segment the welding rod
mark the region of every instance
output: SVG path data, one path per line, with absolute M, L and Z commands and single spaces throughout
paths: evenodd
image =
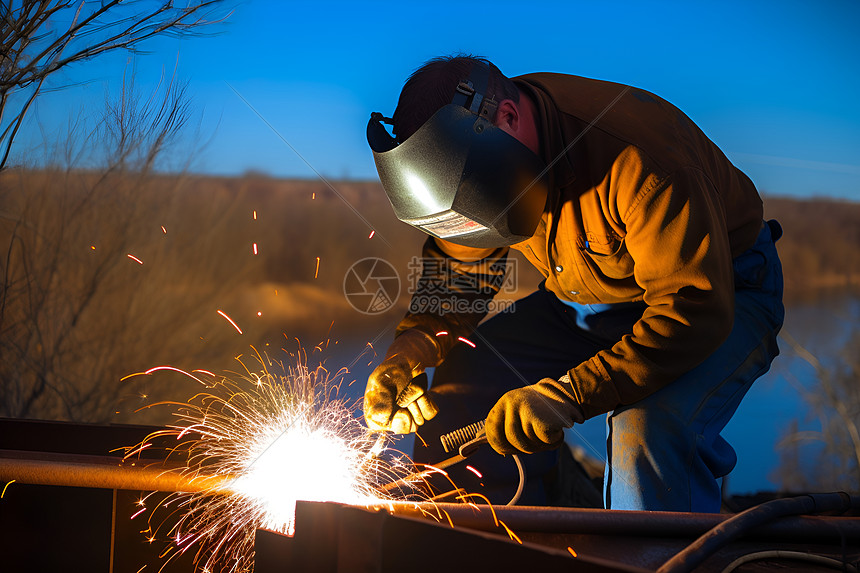
M 233 476 L 191 475 L 182 473 L 176 468 L 167 467 L 161 462 L 153 462 L 148 465 L 130 465 L 130 461 L 122 465 L 120 459 L 115 457 L 8 450 L 0 450 L 0 485 L 12 482 L 36 485 L 43 485 L 150 491 L 230 494 L 229 483 Z M 134 464 L 147 463 L 137 459 Z

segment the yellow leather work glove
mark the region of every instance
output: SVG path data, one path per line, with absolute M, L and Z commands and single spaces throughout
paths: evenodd
M 373 430 L 386 430 L 401 434 L 413 432 L 427 420 L 432 419 L 438 412 L 437 407 L 427 392 L 426 377 L 416 378 L 428 367 L 435 366 L 439 361 L 437 343 L 427 334 L 417 329 L 409 329 L 397 336 L 389 348 L 385 360 L 369 375 L 364 396 L 364 415 L 368 427 Z
M 534 384 L 509 391 L 501 397 L 491 410 L 487 418 L 485 428 L 489 444 L 497 452 L 501 454 L 533 453 L 558 447 L 564 440 L 563 429 L 584 421 L 582 409 L 573 397 L 570 387 L 569 379 L 566 374 L 559 382 L 548 377 Z

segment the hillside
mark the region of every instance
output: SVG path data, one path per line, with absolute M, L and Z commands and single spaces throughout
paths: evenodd
M 788 299 L 814 295 L 814 290 L 825 287 L 860 287 L 860 203 L 822 199 L 801 200 L 768 196 L 765 200 L 765 217 L 778 219 L 784 230 L 784 236 L 778 243 L 778 248 L 783 265 L 786 279 L 786 295 Z

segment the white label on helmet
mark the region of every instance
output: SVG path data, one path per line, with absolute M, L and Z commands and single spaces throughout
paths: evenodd
M 467 234 L 488 229 L 485 226 L 454 211 L 450 210 L 440 214 L 425 218 L 408 220 L 409 224 L 416 226 L 427 232 L 444 239 L 445 238 Z

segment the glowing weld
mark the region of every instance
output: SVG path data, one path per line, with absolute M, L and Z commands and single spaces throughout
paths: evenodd
M 220 309 L 216 312 L 219 314 L 232 324 L 239 334 L 243 334 L 242 330 L 239 327 L 230 317 L 221 310 Z

